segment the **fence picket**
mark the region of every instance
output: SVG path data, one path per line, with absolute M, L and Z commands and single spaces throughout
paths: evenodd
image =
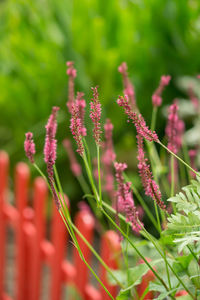
M 5 226 L 6 226 L 5 222 L 6 222 L 5 218 L 4 213 L 3 214 L 5 204 L 8 180 L 8 176 L 9 160 L 7 153 L 1 150 L 0 155 L 0 295 L 2 295 L 4 290 L 4 279 L 5 259 L 5 243 L 6 237 Z
M 13 269 L 16 274 L 16 287 L 14 299 L 21 300 L 39 300 L 41 296 L 40 290 L 41 279 L 42 281 L 41 272 L 42 264 L 46 263 L 50 269 L 50 291 L 49 295 L 51 300 L 60 300 L 62 297 L 62 284 L 72 284 L 77 290 L 84 300 L 98 300 L 107 299 L 102 289 L 98 290 L 89 281 L 89 272 L 75 248 L 73 252 L 74 263 L 69 261 L 65 258 L 67 248 L 68 234 L 64 224 L 54 204 L 53 205 L 53 215 L 51 233 L 51 241 L 46 240 L 46 222 L 45 209 L 48 192 L 46 182 L 40 177 L 36 178 L 34 182 L 33 195 L 33 209 L 28 205 L 30 176 L 28 166 L 23 163 L 18 163 L 16 167 L 15 176 L 15 201 L 16 207 L 6 202 L 6 197 L 9 161 L 8 156 L 5 152 L 0 152 L 0 299 L 7 300 L 11 300 L 10 296 L 5 293 L 4 288 L 4 275 L 6 232 L 6 226 L 11 226 L 14 230 L 15 238 L 16 264 Z M 118 238 L 114 231 L 108 231 L 103 237 L 101 243 L 101 253 L 102 257 L 111 268 L 117 268 L 117 260 L 115 256 L 120 249 Z M 92 245 L 95 226 L 95 220 L 91 213 L 83 210 L 77 213 L 75 217 L 75 223 L 77 227 L 87 240 Z M 91 252 L 79 236 L 77 235 L 78 241 L 87 262 L 91 265 Z M 116 295 L 116 287 L 111 287 L 106 280 L 106 273 L 103 267 L 100 268 L 101 279 L 113 295 Z M 69 208 L 68 198 L 66 196 L 65 200 Z

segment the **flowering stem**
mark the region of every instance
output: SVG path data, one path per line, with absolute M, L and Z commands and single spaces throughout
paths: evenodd
M 155 107 L 154 105 L 152 113 L 151 127 L 151 131 L 154 131 L 155 129 L 156 122 L 157 112 L 158 109 L 156 105 Z
M 73 229 L 74 228 L 69 212 L 66 202 L 64 200 L 64 195 L 61 184 L 59 178 L 57 170 L 55 164 L 54 166 L 54 170 L 57 183 L 63 199 L 63 201 L 60 199 L 62 210 L 62 212 L 59 211 L 62 218 L 68 230 L 77 249 L 81 258 L 88 268 L 90 270 L 97 280 L 101 285 L 109 296 L 110 298 L 114 300 L 114 299 L 110 293 L 104 285 L 100 279 L 93 270 L 90 266 L 85 259 L 81 249 L 79 245 Z M 67 222 L 64 220 L 68 220 Z M 91 248 L 92 248 L 91 244 L 90 247 Z M 62 215 L 63 213 L 64 215 L 64 216 Z M 101 262 L 103 262 L 102 259 Z M 64 206 L 63 204 L 64 202 Z M 106 269 L 108 269 L 107 267 Z M 59 194 L 58 195 L 59 197 Z M 88 244 L 89 246 L 89 243 Z
M 154 206 L 157 220 L 158 227 L 159 229 L 160 234 L 162 230 L 161 228 L 160 219 L 158 211 L 158 208 L 156 203 L 154 200 Z
M 169 196 L 173 197 L 174 195 L 174 185 L 175 177 L 174 170 L 175 172 L 174 167 L 174 157 L 172 154 L 170 158 L 171 162 L 171 195 Z M 172 203 L 173 211 L 175 214 L 176 212 L 176 207 L 174 203 Z
M 93 178 L 90 167 L 89 166 L 86 155 L 85 156 L 85 151 L 82 157 L 85 165 L 85 166 L 88 177 L 89 180 L 92 188 L 92 190 L 97 201 L 98 206 L 100 201 L 99 199 L 99 196 L 95 186 Z
M 161 142 L 159 141 L 157 142 L 171 154 L 181 162 L 189 169 L 197 175 L 195 176 L 200 176 L 200 174 L 197 172 L 189 165 L 178 156 L 167 147 Z
M 132 188 L 133 192 L 144 209 L 152 223 L 159 233 L 160 233 L 159 227 L 153 215 L 143 199 L 140 195 L 136 188 L 135 188 L 132 183 L 131 186 L 131 190 Z M 129 182 L 130 182 L 130 180 L 126 174 L 124 172 L 123 175 L 126 181 Z
M 99 191 L 99 195 L 100 207 L 102 207 L 102 200 L 101 185 L 101 177 L 100 162 L 100 148 L 98 144 L 97 147 L 97 157 L 98 171 Z
M 129 243 L 136 252 L 142 259 L 144 262 L 154 274 L 156 277 L 161 283 L 165 288 L 168 292 L 169 290 L 167 286 L 163 280 L 159 275 L 153 268 L 150 264 L 142 254 L 133 243 L 130 239 L 128 235 L 125 233 L 124 232 L 113 220 L 106 212 L 102 207 L 102 211 L 103 213 L 107 218 L 114 226 L 117 230 L 119 230 L 122 235 L 127 239 Z

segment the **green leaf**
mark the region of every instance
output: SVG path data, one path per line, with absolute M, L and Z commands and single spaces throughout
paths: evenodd
M 131 299 L 131 294 L 129 290 L 127 291 L 120 290 L 120 291 L 116 299 L 117 300 L 124 300 Z

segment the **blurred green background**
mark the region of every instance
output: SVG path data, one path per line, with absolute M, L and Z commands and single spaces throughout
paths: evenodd
M 162 74 L 170 74 L 173 78 L 171 83 L 164 93 L 164 102 L 169 103 L 176 97 L 182 95 L 175 84 L 175 79 L 183 75 L 195 76 L 200 70 L 200 1 L 195 0 L 68 0 L 0 0 L 0 111 L 0 148 L 7 150 L 11 157 L 11 166 L 20 160 L 26 161 L 23 150 L 24 132 L 33 131 L 37 147 L 36 161 L 44 169 L 42 152 L 45 132 L 44 127 L 51 110 L 52 105 L 58 105 L 62 108 L 59 117 L 59 131 L 58 164 L 63 177 L 64 184 L 68 182 L 68 194 L 73 196 L 76 188 L 75 182 L 67 165 L 67 159 L 61 144 L 62 139 L 66 136 L 70 136 L 69 127 L 69 116 L 66 109 L 67 91 L 66 60 L 74 60 L 78 75 L 76 79 L 76 90 L 85 92 L 87 103 L 91 96 L 90 87 L 98 84 L 100 88 L 100 95 L 104 108 L 104 117 L 110 117 L 115 126 L 114 137 L 119 160 L 127 160 L 130 166 L 134 166 L 135 158 L 133 147 L 135 142 L 131 136 L 133 128 L 127 125 L 125 116 L 115 102 L 118 95 L 122 93 L 122 86 L 121 77 L 117 70 L 122 61 L 126 61 L 129 67 L 129 75 L 135 87 L 138 106 L 149 124 L 151 117 L 151 95 L 157 87 Z M 159 134 L 163 134 L 164 122 L 162 115 L 159 119 Z

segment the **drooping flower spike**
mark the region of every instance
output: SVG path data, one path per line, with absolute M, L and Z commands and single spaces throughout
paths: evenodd
M 75 177 L 76 176 L 80 176 L 82 172 L 80 164 L 78 163 L 75 155 L 72 148 L 71 141 L 69 139 L 65 139 L 64 141 L 63 139 L 63 145 L 68 154 L 68 155 L 70 162 L 70 166 L 71 170 Z
M 76 70 L 74 67 L 74 62 L 70 61 L 68 61 L 67 63 L 66 61 L 67 69 L 66 73 L 69 77 L 68 86 L 68 100 L 66 104 L 70 113 L 71 113 L 72 109 L 72 104 L 73 104 L 75 99 L 74 94 L 74 80 L 76 76 L 77 71 Z
M 35 144 L 33 140 L 33 134 L 30 132 L 29 132 L 25 134 L 26 138 L 25 139 L 24 145 L 25 153 L 27 157 L 32 164 L 34 163 L 34 155 L 36 151 L 35 150 Z
M 150 141 L 152 141 L 159 142 L 158 137 L 154 130 L 153 133 L 148 127 L 142 115 L 132 111 L 131 107 L 126 96 L 124 97 L 119 97 L 117 101 L 118 105 L 123 107 L 125 112 L 134 125 L 135 125 L 137 133 L 144 137 L 146 139 Z
M 144 148 L 143 143 L 143 138 L 142 136 L 138 134 L 137 136 L 138 152 L 138 157 L 137 155 L 138 162 L 138 166 L 139 174 L 141 178 L 142 184 L 144 188 L 145 192 L 146 195 L 151 197 L 157 204 L 161 209 L 165 210 L 167 208 L 162 200 L 162 196 L 159 187 L 153 178 L 153 175 L 150 169 L 150 166 L 146 157 L 145 156 Z
M 152 100 L 153 106 L 157 107 L 161 105 L 162 103 L 162 94 L 165 87 L 166 86 L 168 85 L 171 79 L 171 76 L 167 75 L 162 75 L 164 76 L 161 76 L 160 82 L 158 87 L 152 96 Z
M 77 104 L 78 103 L 73 103 L 72 106 L 71 117 L 71 121 L 70 128 L 73 136 L 77 144 L 77 150 L 76 150 L 82 157 L 84 153 L 84 148 L 82 138 L 82 124 L 81 120 L 79 116 L 79 108 Z
M 101 117 L 101 105 L 99 100 L 99 96 L 98 92 L 97 87 L 93 88 L 92 87 L 93 94 L 93 98 L 91 99 L 90 106 L 90 117 L 92 121 L 94 126 L 93 131 L 93 136 L 97 145 L 100 145 L 101 137 L 101 132 L 102 134 L 100 121 Z
M 117 162 L 113 165 L 115 166 L 116 174 L 116 179 L 118 184 L 117 197 L 117 213 L 121 212 L 125 213 L 127 222 L 130 222 L 132 225 L 132 229 L 138 233 L 141 228 L 141 226 L 138 221 L 138 212 L 136 209 L 130 188 L 131 184 L 130 182 L 124 182 L 123 173 L 127 166 L 125 163 L 117 163 Z
M 134 88 L 129 78 L 128 77 L 128 71 L 127 73 L 128 68 L 126 62 L 124 62 L 118 67 L 118 71 L 122 74 L 124 90 L 124 95 L 127 95 L 129 103 L 130 104 L 132 109 L 135 110 L 136 107 L 135 94 Z
M 47 172 L 50 184 L 56 206 L 59 211 L 60 207 L 60 204 L 59 199 L 54 186 L 55 185 L 53 171 L 53 167 L 55 163 L 56 157 L 57 142 L 55 138 L 57 127 L 57 123 L 56 119 L 57 115 L 57 111 L 59 110 L 59 107 L 52 107 L 52 112 L 45 127 L 46 129 L 46 133 L 44 151 L 44 160 L 47 166 Z

